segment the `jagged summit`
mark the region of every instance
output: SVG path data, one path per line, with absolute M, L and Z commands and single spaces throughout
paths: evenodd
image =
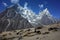
M 47 24 L 51 24 L 56 22 L 56 20 L 51 14 L 47 8 L 43 10 L 39 15 L 40 19 L 37 20 L 40 20 L 41 23 L 47 25 Z
M 47 15 L 48 16 L 52 16 L 47 8 L 45 9 L 41 12 L 39 14 L 40 16 Z
M 48 8 L 47 8 L 43 10 L 46 11 L 44 12 L 48 11 Z
M 32 10 L 28 9 L 27 4 L 23 6 L 25 7 L 23 7 L 18 4 L 13 6 L 18 13 L 22 15 L 21 16 L 28 20 L 32 25 L 36 26 L 37 25 L 44 24 L 48 24 L 55 23 L 56 20 L 55 19 L 50 13 L 47 7 L 46 9 L 45 9 L 38 14 L 40 15 L 36 15 Z
M 43 25 L 48 25 L 48 24 L 51 24 L 56 22 L 56 19 L 50 13 L 48 9 L 48 8 L 45 9 L 39 13 L 39 15 L 36 15 L 35 12 L 32 11 L 32 10 L 27 7 L 27 4 L 23 7 L 20 4 L 16 4 L 11 6 L 6 9 L 10 10 L 9 12 L 9 15 L 8 16 L 10 16 L 10 17 L 16 17 L 14 15 L 16 13 L 22 16 L 23 18 L 25 18 L 26 20 L 28 20 L 29 23 L 30 23 L 31 25 L 33 25 L 33 26 L 39 26 L 43 24 Z M 11 10 L 10 9 L 11 9 Z
M 38 25 L 46 25 L 56 23 L 57 20 L 52 16 L 47 8 L 45 9 L 38 14 L 40 15 L 37 15 L 35 19 L 34 18 L 32 24 L 36 26 L 36 25 L 40 26 Z

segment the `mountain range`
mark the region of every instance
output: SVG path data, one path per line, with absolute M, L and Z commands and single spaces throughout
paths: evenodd
M 23 14 L 21 14 L 23 18 L 24 17 L 26 19 L 34 26 L 46 25 L 56 23 L 57 22 L 56 18 L 53 17 L 47 8 L 42 11 L 37 15 L 37 14 L 27 7 L 23 7 L 18 4 L 17 7 L 18 12 Z
M 8 31 L 12 30 L 23 29 L 28 28 L 37 27 L 43 25 L 47 25 L 52 24 L 57 22 L 56 18 L 55 18 L 52 16 L 47 8 L 42 11 L 37 15 L 38 14 L 34 14 L 36 13 L 31 10 L 32 9 L 28 9 L 28 7 L 22 7 L 21 5 L 17 4 L 13 5 L 12 5 L 6 9 L 2 12 L 0 14 L 0 31 Z

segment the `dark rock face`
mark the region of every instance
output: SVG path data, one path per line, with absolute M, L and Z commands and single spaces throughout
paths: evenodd
M 7 9 L 1 13 L 0 14 L 0 32 L 5 31 L 16 30 L 20 29 L 29 28 L 33 27 L 30 23 L 17 12 L 16 12 L 15 8 L 12 8 L 15 6 L 11 7 Z

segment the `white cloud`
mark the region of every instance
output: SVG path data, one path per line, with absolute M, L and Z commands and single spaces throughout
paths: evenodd
M 5 6 L 8 6 L 7 3 L 3 2 L 4 7 Z
M 12 1 L 10 2 L 15 4 L 19 2 L 19 0 L 10 0 Z
M 39 7 L 42 8 L 45 6 L 43 4 L 39 4 Z
M 26 2 L 25 1 L 24 8 L 27 8 L 28 3 Z

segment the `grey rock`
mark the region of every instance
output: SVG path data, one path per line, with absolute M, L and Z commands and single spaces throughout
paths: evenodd
M 17 30 L 21 29 L 30 28 L 34 27 L 28 22 L 28 20 L 22 17 L 21 14 L 18 13 L 15 9 L 16 5 L 13 6 L 9 8 L 8 8 L 1 13 L 0 14 L 0 32 L 5 31 Z

